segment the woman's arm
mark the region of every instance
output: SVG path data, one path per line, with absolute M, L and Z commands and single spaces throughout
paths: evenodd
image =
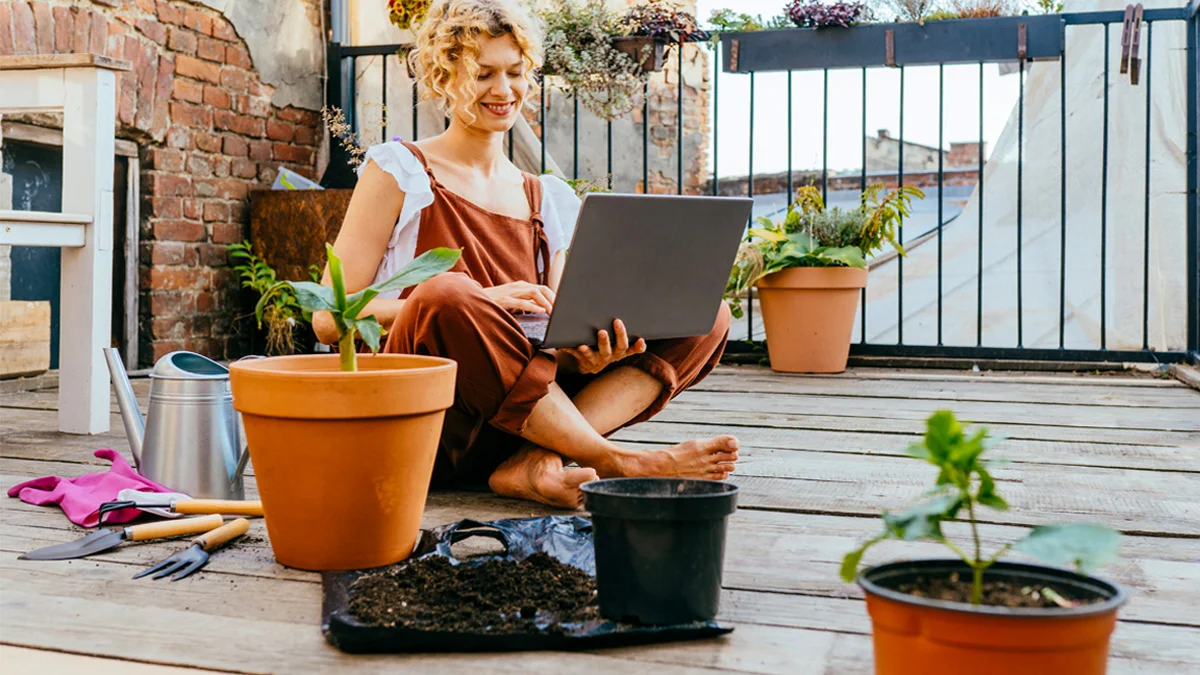
M 392 176 L 378 167 L 373 161 L 368 161 L 360 176 L 351 198 L 341 229 L 334 243 L 334 249 L 341 261 L 347 294 L 361 290 L 373 282 L 404 203 L 405 195 Z M 390 328 L 402 305 L 403 300 L 376 298 L 365 309 L 362 316 L 374 314 L 384 328 Z M 337 342 L 337 330 L 332 315 L 326 311 L 313 313 L 312 325 L 317 338 L 326 345 Z M 322 281 L 323 285 L 331 285 L 327 263 Z
M 567 250 L 563 250 L 556 253 L 552 260 L 550 270 L 547 276 L 547 284 L 549 288 L 557 294 L 559 285 L 565 266 L 567 254 Z

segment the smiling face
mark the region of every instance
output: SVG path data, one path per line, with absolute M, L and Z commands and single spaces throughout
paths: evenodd
M 461 90 L 474 92 L 474 98 L 455 110 L 455 116 L 468 126 L 476 129 L 500 133 L 507 132 L 515 123 L 530 86 L 526 71 L 527 64 L 512 34 L 504 34 L 497 37 L 484 36 L 479 39 L 479 54 L 475 61 L 476 68 L 459 68 L 457 74 L 459 81 L 455 85 Z M 462 80 L 472 77 L 474 81 L 470 84 Z

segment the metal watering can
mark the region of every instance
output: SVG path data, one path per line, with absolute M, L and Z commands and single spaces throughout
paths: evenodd
M 147 478 L 197 499 L 244 499 L 243 473 L 248 458 L 240 416 L 233 409 L 228 368 L 197 353 L 182 351 L 168 353 L 159 359 L 150 373 L 151 383 L 148 414 L 144 423 L 141 411 L 117 349 L 105 347 L 104 354 L 109 368 L 121 414 L 137 471 Z

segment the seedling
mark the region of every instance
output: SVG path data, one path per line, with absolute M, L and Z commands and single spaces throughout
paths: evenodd
M 1077 570 L 1085 574 L 1116 559 L 1121 534 L 1100 524 L 1080 523 L 1034 527 L 1023 539 L 1005 545 L 989 557 L 984 557 L 977 522 L 977 510 L 984 507 L 1000 511 L 1008 510 L 1009 505 L 996 491 L 996 483 L 990 471 L 997 462 L 983 460 L 982 455 L 999 440 L 989 436 L 986 427 L 968 436 L 952 412 L 943 410 L 935 413 L 927 421 L 927 429 L 922 442 L 911 444 L 906 453 L 939 468 L 934 488 L 921 495 L 925 500 L 899 513 L 883 512 L 884 531 L 844 557 L 840 576 L 847 582 L 853 581 L 864 552 L 875 544 L 890 539 L 909 541 L 923 540 L 940 542 L 949 548 L 971 568 L 973 575 L 971 602 L 976 605 L 981 604 L 983 573 L 1008 551 L 1015 549 L 1051 565 L 1074 565 Z M 969 554 L 942 533 L 942 522 L 958 520 L 964 510 L 973 536 L 973 553 Z M 1051 589 L 1046 589 L 1055 603 L 1061 601 Z
M 256 307 L 256 316 L 261 323 L 265 303 L 275 290 L 284 285 L 291 287 L 300 306 L 310 312 L 327 311 L 332 314 L 337 328 L 341 371 L 357 372 L 355 337 L 360 335 L 373 352 L 377 352 L 383 331 L 375 315 L 359 318 L 367 304 L 381 293 L 399 290 L 418 284 L 453 267 L 461 256 L 461 249 L 435 248 L 417 257 L 389 279 L 370 286 L 349 296 L 346 294 L 341 261 L 327 242 L 326 249 L 330 278 L 332 287 L 313 282 L 301 281 L 283 281 L 276 284 L 261 298 Z

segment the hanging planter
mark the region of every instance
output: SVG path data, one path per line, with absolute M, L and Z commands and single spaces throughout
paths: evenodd
M 658 72 L 662 70 L 665 62 L 667 43 L 662 40 L 646 36 L 621 36 L 613 38 L 613 47 L 619 52 L 627 56 L 634 61 L 643 72 Z

